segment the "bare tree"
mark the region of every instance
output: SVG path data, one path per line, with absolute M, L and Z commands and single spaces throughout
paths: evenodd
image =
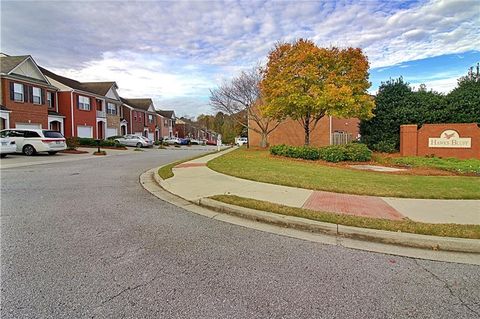
M 261 68 L 258 66 L 247 71 L 243 71 L 229 82 L 225 81 L 217 88 L 210 90 L 210 103 L 214 109 L 229 115 L 237 122 L 241 125 L 261 135 L 260 147 L 267 147 L 267 140 L 268 136 L 281 122 L 273 118 L 262 114 L 261 109 L 263 102 L 259 85 L 262 78 Z M 256 125 L 250 126 L 248 120 L 252 120 Z

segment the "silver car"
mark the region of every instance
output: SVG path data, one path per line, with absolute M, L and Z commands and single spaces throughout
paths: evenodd
M 135 135 L 125 135 L 125 136 L 115 139 L 115 142 L 127 146 L 133 146 L 138 148 L 145 147 L 152 147 L 154 142 L 146 137 Z

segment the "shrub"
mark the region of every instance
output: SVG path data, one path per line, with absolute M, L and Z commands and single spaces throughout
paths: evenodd
M 78 147 L 80 145 L 77 137 L 69 137 L 65 139 L 67 140 L 66 141 L 67 147 L 70 150 L 76 150 Z
M 316 160 L 321 159 L 329 162 L 352 161 L 368 161 L 371 159 L 372 153 L 365 144 L 357 143 L 351 143 L 346 145 L 334 145 L 318 148 L 303 146 L 298 146 L 278 145 L 270 147 L 270 153 L 273 155 L 295 158 L 299 158 L 307 160 Z
M 324 147 L 323 147 L 319 149 L 320 153 L 320 159 L 330 162 L 338 162 L 347 160 L 345 148 L 343 145 L 332 145 Z
M 362 162 L 371 160 L 372 155 L 372 151 L 364 144 L 358 143 L 352 143 L 344 145 L 346 160 L 351 161 Z
M 97 142 L 95 139 L 91 138 L 77 138 L 78 140 L 79 145 L 86 146 L 91 146 L 95 147 L 97 146 Z M 110 147 L 122 147 L 121 145 L 113 140 L 107 140 L 109 139 L 105 140 L 100 140 L 100 145 L 98 146 L 103 147 L 107 146 Z
M 380 152 L 389 153 L 393 153 L 397 152 L 397 146 L 395 141 L 393 140 L 383 140 L 373 145 L 372 146 L 373 150 Z

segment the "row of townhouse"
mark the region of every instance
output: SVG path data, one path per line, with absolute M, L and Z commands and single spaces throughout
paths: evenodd
M 175 118 L 175 111 L 164 111 L 156 110 L 151 98 L 126 98 L 120 97 L 117 91 L 119 86 L 114 82 L 80 82 L 54 73 L 37 65 L 32 56 L 10 56 L 0 53 L 0 77 L 1 81 L 0 100 L 0 129 L 11 128 L 23 129 L 28 128 L 59 130 L 65 137 L 84 137 L 102 139 L 112 136 L 129 134 L 142 135 L 153 140 L 174 136 Z
M 190 120 L 182 117 L 177 119 L 175 122 L 174 136 L 181 138 L 191 138 L 203 141 L 206 141 L 207 144 L 216 144 L 218 136 L 218 134 L 210 130 L 203 128 L 199 127 L 198 125 L 194 123 Z

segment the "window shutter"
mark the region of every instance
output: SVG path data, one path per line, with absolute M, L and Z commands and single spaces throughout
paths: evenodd
M 41 101 L 40 101 L 43 106 L 45 103 L 45 95 L 46 93 L 44 89 L 42 88 L 41 87 L 41 91 L 40 98 L 41 96 Z
M 89 109 L 90 110 L 91 110 L 93 105 L 93 100 L 90 96 L 89 101 L 89 106 L 90 104 Z
M 24 102 L 28 103 L 29 99 L 29 90 L 27 85 L 23 85 L 24 95 L 23 99 L 24 101 Z
M 30 103 L 33 103 L 33 87 L 31 86 L 29 86 L 30 98 Z
M 56 109 L 55 99 L 56 93 L 52 92 L 51 93 L 51 98 L 52 108 L 55 108 Z
M 78 110 L 79 108 L 79 103 L 80 105 L 79 98 L 81 96 L 78 95 L 76 95 L 76 105 Z
M 14 98 L 14 82 L 10 82 L 10 100 L 12 100 L 13 102 Z

